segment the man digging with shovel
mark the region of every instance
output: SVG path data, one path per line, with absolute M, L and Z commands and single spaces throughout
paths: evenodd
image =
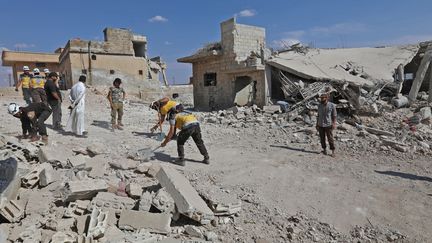
M 203 163 L 209 164 L 209 156 L 203 141 L 202 138 L 201 131 L 199 123 L 197 119 L 192 113 L 185 111 L 183 105 L 179 104 L 178 103 L 172 111 L 168 113 L 168 120 L 170 125 L 170 129 L 168 134 L 163 142 L 162 141 L 161 147 L 165 147 L 167 143 L 171 140 L 177 129 L 181 130 L 178 135 L 177 139 L 177 143 L 178 159 L 176 160 L 176 164 L 183 166 L 185 165 L 184 152 L 184 145 L 187 140 L 192 137 L 200 152 L 204 157 Z

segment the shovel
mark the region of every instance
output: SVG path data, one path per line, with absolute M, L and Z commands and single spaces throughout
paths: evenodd
M 154 156 L 154 152 L 161 147 L 160 145 L 153 149 L 151 148 L 146 148 L 138 150 L 137 153 L 137 154 L 141 161 L 147 162 Z

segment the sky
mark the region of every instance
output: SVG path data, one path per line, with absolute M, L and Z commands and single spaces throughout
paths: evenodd
M 177 63 L 175 59 L 193 54 L 199 48 L 210 42 L 220 41 L 220 22 L 236 16 L 238 23 L 265 27 L 267 46 L 277 49 L 298 42 L 315 47 L 330 47 L 341 48 L 409 44 L 432 39 L 432 30 L 431 19 L 432 1 L 428 0 L 407 1 L 403 0 L 289 0 L 211 0 L 125 0 L 121 1 L 107 0 L 76 0 L 72 1 L 52 0 L 31 1 L 27 0 L 0 0 L 1 11 L 0 16 L 0 50 L 13 50 L 43 52 L 52 52 L 59 47 L 63 47 L 69 39 L 76 38 L 103 41 L 103 29 L 107 27 L 124 28 L 130 29 L 135 33 L 147 36 L 148 42 L 148 53 L 150 57 L 161 56 L 168 65 L 167 74 L 170 83 L 187 83 L 191 75 L 192 65 Z M 0 62 L 0 86 L 7 85 L 10 68 L 2 67 Z

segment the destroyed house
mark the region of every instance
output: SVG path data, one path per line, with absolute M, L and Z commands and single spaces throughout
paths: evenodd
M 81 74 L 87 75 L 87 84 L 96 86 L 100 85 L 104 86 L 111 85 L 115 78 L 121 78 L 125 86 L 129 93 L 138 94 L 141 90 L 160 89 L 159 76 L 162 72 L 164 79 L 166 64 L 158 57 L 150 59 L 147 55 L 147 37 L 135 34 L 130 29 L 114 28 L 106 28 L 104 31 L 104 41 L 84 40 L 77 38 L 69 40 L 64 48 L 60 48 L 54 53 L 32 53 L 4 51 L 2 56 L 3 66 L 12 66 L 14 71 L 14 77 L 16 82 L 22 70 L 23 65 L 28 65 L 31 69 L 36 67 L 43 68 L 47 67 L 52 71 L 58 72 L 65 82 L 66 88 L 70 88 L 78 79 Z
M 187 63 L 191 63 L 193 75 L 190 82 L 193 84 L 194 96 L 194 104 L 196 109 L 203 110 L 213 110 L 231 107 L 235 104 L 240 105 L 244 105 L 257 104 L 261 106 L 265 105 L 267 96 L 266 91 L 268 89 L 265 77 L 265 70 L 263 54 L 265 50 L 265 29 L 258 27 L 240 24 L 236 24 L 236 19 L 232 18 L 220 24 L 221 32 L 221 41 L 209 44 L 202 48 L 192 55 L 178 59 L 178 62 Z

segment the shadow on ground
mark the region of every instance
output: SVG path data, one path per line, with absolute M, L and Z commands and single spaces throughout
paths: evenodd
M 419 176 L 412 174 L 400 172 L 390 171 L 379 171 L 375 170 L 376 173 L 393 176 L 400 177 L 406 179 L 423 181 L 432 182 L 432 178 L 430 177 L 423 176 Z
M 103 128 L 109 130 L 111 130 L 111 123 L 107 121 L 92 120 L 94 121 L 91 124 L 91 125 Z
M 270 147 L 282 148 L 286 149 L 300 152 L 316 154 L 320 154 L 320 152 L 308 150 L 301 148 L 297 148 L 284 145 L 270 145 Z

